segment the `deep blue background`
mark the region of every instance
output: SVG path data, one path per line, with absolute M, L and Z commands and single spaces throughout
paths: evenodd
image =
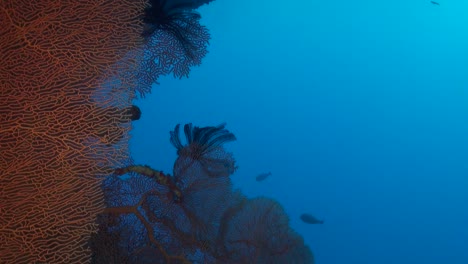
M 189 122 L 202 126 L 227 122 L 227 128 L 237 136 L 238 140 L 227 145 L 237 158 L 239 169 L 233 177 L 236 186 L 250 197 L 263 195 L 280 200 L 290 216 L 292 227 L 302 234 L 320 264 L 464 264 L 468 263 L 468 50 L 468 2 L 463 0 L 440 1 L 440 7 L 425 0 L 394 0 L 390 1 L 362 0 L 291 0 L 285 1 L 269 0 L 218 0 L 199 10 L 212 36 L 210 50 L 201 67 L 193 69 L 189 79 L 176 80 L 171 77 L 163 78 L 146 99 L 135 102 L 142 108 L 142 119 L 136 123 L 131 144 L 134 160 L 171 173 L 176 151 L 169 143 L 169 132 L 176 124 Z M 298 219 L 304 211 L 326 220 L 324 225 L 306 225 Z M 264 182 L 255 182 L 255 175 L 269 170 L 274 174 Z

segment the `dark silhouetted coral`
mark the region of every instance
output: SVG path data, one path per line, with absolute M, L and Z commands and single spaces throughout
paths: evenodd
M 249 200 L 232 213 L 222 223 L 220 235 L 222 243 L 218 260 L 223 260 L 223 263 L 313 263 L 313 256 L 308 247 L 304 245 L 302 237 L 292 230 L 289 226 L 289 221 L 287 216 L 280 204 L 273 200 L 261 197 Z
M 189 73 L 191 67 L 200 65 L 202 59 L 207 53 L 207 47 L 209 42 L 210 36 L 206 27 L 199 24 L 201 16 L 195 11 L 199 6 L 211 2 L 212 0 L 201 1 L 197 0 L 151 0 L 150 5 L 145 10 L 145 16 L 143 17 L 144 27 L 142 35 L 146 43 L 144 47 L 142 59 L 140 63 L 140 68 L 137 74 L 140 80 L 140 82 L 138 90 L 142 96 L 150 91 L 152 83 L 157 83 L 159 76 L 172 73 L 176 78 L 188 77 Z
M 200 128 L 187 124 L 184 128 L 187 144 L 182 144 L 179 135 L 179 124 L 171 133 L 171 141 L 178 151 L 178 157 L 174 166 L 174 176 L 143 166 L 132 165 L 116 170 L 114 176 L 108 178 L 103 185 L 107 207 L 99 219 L 100 231 L 92 240 L 94 263 L 182 263 L 314 263 L 312 254 L 301 238 L 288 226 L 288 217 L 278 203 L 266 198 L 248 199 L 238 191 L 233 191 L 230 175 L 234 170 L 234 160 L 231 154 L 225 151 L 223 144 L 236 138 L 226 129 L 224 125 Z M 218 168 L 218 164 L 229 164 L 221 169 L 212 170 Z M 128 176 L 120 176 L 128 172 Z M 180 197 L 175 197 L 179 191 Z M 214 162 L 216 167 L 209 163 Z

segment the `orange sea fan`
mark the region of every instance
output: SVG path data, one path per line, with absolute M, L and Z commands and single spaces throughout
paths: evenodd
M 133 97 L 134 81 L 131 75 L 121 73 L 131 71 L 135 61 L 131 51 L 142 43 L 141 33 L 143 29 L 140 19 L 147 2 L 143 0 L 95 0 L 91 1 L 85 0 L 1 0 L 0 5 L 0 223 L 0 263 L 89 263 L 90 252 L 86 245 L 92 233 L 96 231 L 96 215 L 103 210 L 103 199 L 100 187 L 101 176 L 109 174 L 110 168 L 123 165 L 128 158 L 127 133 L 130 129 L 128 112 Z

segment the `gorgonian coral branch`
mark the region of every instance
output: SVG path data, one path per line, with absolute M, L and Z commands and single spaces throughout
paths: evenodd
M 207 53 L 210 36 L 206 27 L 200 24 L 200 15 L 194 10 L 204 4 L 213 0 L 206 1 L 152 0 L 149 5 L 145 10 L 145 14 L 143 18 L 144 26 L 142 36 L 145 40 L 143 55 L 137 75 L 140 81 L 138 89 L 141 95 L 149 92 L 153 83 L 157 83 L 159 76 L 172 73 L 176 78 L 188 77 L 191 67 L 200 65 L 202 59 Z

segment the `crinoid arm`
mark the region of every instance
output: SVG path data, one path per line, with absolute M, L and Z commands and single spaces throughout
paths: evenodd
M 180 137 L 180 125 L 176 125 L 174 131 L 171 131 L 171 142 L 176 148 L 179 157 L 174 166 L 174 175 L 176 179 L 184 178 L 189 174 L 205 175 L 211 178 L 216 177 L 226 177 L 230 175 L 236 170 L 235 161 L 231 153 L 225 151 L 223 145 L 228 142 L 236 140 L 234 134 L 225 129 L 225 124 L 221 124 L 217 126 L 199 127 L 193 125 L 190 123 L 184 126 L 184 132 L 186 139 L 186 145 L 182 145 Z
M 197 153 L 191 153 L 196 157 L 201 157 L 211 152 L 220 147 L 224 144 L 231 141 L 237 140 L 234 134 L 225 129 L 225 123 L 221 124 L 217 126 L 200 127 L 194 126 L 190 123 L 185 125 L 184 126 L 184 133 L 187 141 L 187 145 L 182 145 L 179 133 L 180 124 L 176 125 L 175 130 L 170 132 L 171 137 L 170 140 L 171 142 L 178 151 L 178 155 L 179 153 L 184 148 L 196 146 Z

